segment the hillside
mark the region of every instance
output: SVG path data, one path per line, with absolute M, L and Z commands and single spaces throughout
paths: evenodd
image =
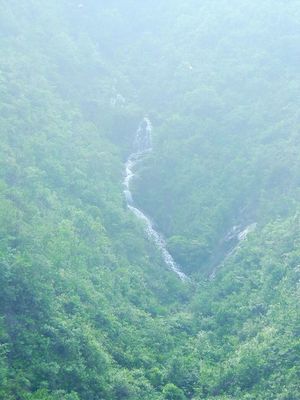
M 300 49 L 299 1 L 195 1 L 136 2 L 129 0 L 112 1 L 108 4 L 94 0 L 76 1 L 19 0 L 0 4 L 0 356 L 0 398 L 7 400 L 252 400 L 298 400 L 300 396 L 299 290 L 300 236 L 299 65 Z M 125 162 L 134 152 L 136 130 L 146 116 L 151 122 L 152 147 L 133 168 L 135 174 L 130 187 L 136 207 L 148 216 L 153 228 L 166 242 L 165 250 L 188 278 L 182 280 L 170 269 L 160 248 L 147 234 L 143 220 L 129 208 L 124 195 Z

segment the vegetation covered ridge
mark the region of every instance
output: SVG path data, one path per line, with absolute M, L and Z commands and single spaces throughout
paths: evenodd
M 300 1 L 245 0 L 137 2 L 130 0 L 114 0 L 108 3 L 91 0 L 13 0 L 0 5 L 0 400 L 300 400 L 300 318 L 299 313 L 300 215 L 299 86 Z M 146 113 L 153 123 L 152 148 L 139 164 L 130 186 L 136 208 L 153 217 L 155 230 L 162 232 L 166 240 L 166 250 L 192 279 L 187 285 L 167 268 L 158 248 L 146 235 L 143 224 L 128 208 L 124 192 L 124 164 L 131 153 L 137 126 Z M 239 234 L 254 223 L 256 228 L 237 244 Z

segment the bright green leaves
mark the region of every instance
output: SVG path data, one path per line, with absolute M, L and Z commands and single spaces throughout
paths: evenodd
M 186 398 L 183 391 L 175 385 L 171 383 L 168 383 L 163 389 L 163 398 L 167 400 L 185 400 Z

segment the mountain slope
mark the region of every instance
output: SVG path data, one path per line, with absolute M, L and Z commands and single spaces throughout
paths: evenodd
M 151 4 L 116 0 L 106 5 L 93 0 L 78 2 L 70 0 L 48 2 L 33 0 L 0 4 L 0 94 L 0 397 L 7 400 L 192 399 L 297 399 L 299 391 L 299 139 L 299 74 L 297 66 L 299 27 L 299 2 L 202 1 L 170 2 Z M 182 283 L 164 264 L 159 252 L 145 234 L 143 225 L 126 209 L 122 185 L 124 162 L 131 150 L 135 131 L 146 113 L 153 123 L 154 150 L 139 167 L 133 190 L 139 206 L 149 214 L 167 238 L 169 249 L 191 278 L 191 282 Z M 228 250 L 238 241 L 225 242 L 234 225 L 241 230 L 254 221 L 258 227 L 227 257 Z M 216 278 L 208 279 L 213 270 Z

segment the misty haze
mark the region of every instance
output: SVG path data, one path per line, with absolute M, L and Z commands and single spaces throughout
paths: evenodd
M 300 8 L 300 0 L 113 0 L 109 1 L 93 0 L 0 0 L 0 400 L 300 400 Z

